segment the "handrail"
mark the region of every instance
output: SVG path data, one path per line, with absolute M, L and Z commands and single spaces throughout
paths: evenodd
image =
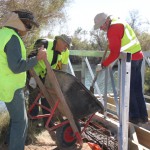
M 74 56 L 87 57 L 97 57 L 98 58 L 103 56 L 104 55 L 104 51 L 94 50 L 70 50 L 70 56 Z M 146 62 L 150 68 L 150 50 L 146 51 L 143 52 L 144 56 L 144 60 L 143 63 L 144 65 L 142 73 L 142 77 L 143 83 L 144 85 L 144 78 L 145 74 L 144 76 L 145 64 L 144 63 Z M 107 53 L 107 57 L 109 54 L 109 50 Z M 150 99 L 149 95 L 148 97 L 145 97 L 149 99 Z M 121 59 L 121 56 L 120 57 Z

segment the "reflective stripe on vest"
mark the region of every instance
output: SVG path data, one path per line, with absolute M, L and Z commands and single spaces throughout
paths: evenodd
M 133 54 L 141 50 L 141 47 L 139 42 L 133 30 L 126 22 L 122 21 L 121 21 L 118 19 L 112 19 L 111 25 L 116 24 L 123 24 L 124 26 L 124 33 L 123 37 L 121 41 L 121 51 L 129 52 L 129 53 Z
M 15 35 L 18 39 L 20 43 L 21 49 L 22 58 L 25 59 L 26 59 L 26 50 L 24 44 L 22 40 L 18 35 L 13 29 L 8 29 L 10 28 L 2 27 L 4 28 L 0 29 L 0 63 L 0 100 L 4 101 L 5 102 L 9 102 L 13 100 L 14 94 L 16 90 L 24 87 L 26 82 L 26 72 L 24 72 L 16 74 L 13 73 L 8 66 L 7 57 L 5 51 L 4 53 L 4 49 L 6 45 L 13 35 Z

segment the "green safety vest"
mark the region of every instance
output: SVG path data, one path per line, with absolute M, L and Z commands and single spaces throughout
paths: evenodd
M 4 49 L 6 45 L 13 35 L 17 36 L 21 46 L 22 59 L 26 59 L 26 50 L 24 44 L 22 40 L 16 32 L 12 29 L 5 27 L 4 27 L 0 29 L 0 100 L 1 100 L 5 102 L 11 102 L 14 96 L 14 94 L 16 90 L 24 87 L 26 82 L 26 72 L 24 72 L 16 74 L 11 71 L 8 65 L 6 53 L 5 54 Z
M 64 50 L 61 54 L 62 56 L 62 61 L 61 59 L 62 64 L 68 64 L 69 58 L 69 50 L 67 48 L 65 52 Z
M 124 51 L 124 52 L 128 52 L 132 54 L 133 54 L 141 50 L 141 47 L 139 42 L 133 30 L 128 23 L 125 22 L 115 18 L 113 19 L 112 20 L 111 25 L 118 24 L 123 24 L 124 26 L 124 33 L 123 37 L 121 41 L 121 52 Z
M 43 60 L 40 60 L 40 62 L 39 60 L 37 64 L 34 68 L 34 69 L 38 76 L 41 76 L 42 78 L 45 77 L 46 72 L 46 68 L 45 64 Z M 45 39 L 48 40 L 47 55 L 47 59 L 50 64 L 51 64 L 52 60 L 53 60 L 54 50 L 52 50 L 53 44 L 53 40 L 49 39 Z M 58 57 L 56 63 L 51 66 L 53 68 L 51 69 L 56 69 L 56 68 L 58 61 L 62 60 L 61 59 L 61 55 L 58 55 Z

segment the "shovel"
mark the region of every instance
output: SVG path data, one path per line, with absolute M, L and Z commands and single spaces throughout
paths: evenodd
M 96 72 L 96 74 L 94 78 L 91 86 L 90 87 L 90 92 L 94 93 L 94 85 L 97 79 L 98 75 L 100 71 Z M 108 46 L 104 52 L 104 54 L 100 62 L 100 65 L 102 63 L 105 58 L 105 57 L 107 53 L 108 48 Z

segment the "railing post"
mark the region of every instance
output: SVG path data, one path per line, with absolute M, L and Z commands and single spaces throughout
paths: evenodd
M 70 70 L 72 75 L 75 76 L 75 75 L 71 62 L 69 58 L 68 62 Z
M 107 114 L 107 96 L 108 86 L 107 88 L 108 84 L 108 73 L 109 69 L 108 66 L 105 70 L 105 79 L 104 84 L 105 82 L 104 86 L 105 84 L 104 91 L 104 118 L 106 118 Z
M 82 57 L 82 65 L 81 76 L 81 80 L 84 85 L 85 85 L 85 70 L 86 68 L 85 57 Z
M 96 91 L 99 96 L 99 100 L 104 106 L 104 101 L 102 96 L 101 93 L 100 89 L 96 81 L 95 84 Z M 85 61 L 87 66 L 90 74 L 92 78 L 92 81 L 94 79 L 94 75 L 91 67 L 87 57 L 86 56 Z
M 111 82 L 114 95 L 114 98 L 116 106 L 117 115 L 119 118 L 119 105 L 118 102 L 119 104 L 118 100 L 118 96 L 116 88 L 115 83 L 113 76 L 113 73 L 111 65 L 109 68 L 109 71 Z
M 119 125 L 118 134 L 119 140 L 118 138 L 119 144 L 119 150 L 128 150 L 128 128 L 129 112 L 129 105 L 130 89 L 130 83 L 131 61 L 131 54 L 129 53 L 122 53 L 121 66 L 121 76 L 120 93 L 120 106 Z

